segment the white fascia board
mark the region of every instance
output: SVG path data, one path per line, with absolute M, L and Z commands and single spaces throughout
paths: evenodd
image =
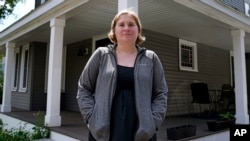
M 37 7 L 39 8 L 33 10 L 28 14 L 19 20 L 14 23 L 4 30 L 2 32 L 0 35 L 0 38 L 2 38 L 14 31 L 15 31 L 21 27 L 21 26 L 26 25 L 27 25 L 37 18 L 38 20 L 40 16 L 41 18 L 41 15 L 45 15 L 42 13 L 45 13 L 50 10 L 52 9 L 53 11 L 53 8 L 63 2 L 65 0 L 50 0 L 52 1 L 48 1 L 44 6 Z M 48 21 L 40 21 L 39 24 L 41 24 L 41 25 L 47 22 Z
M 6 29 L 1 32 L 0 33 L 0 46 L 4 45 L 7 41 L 11 41 L 40 26 L 48 22 L 53 18 L 62 16 L 66 13 L 75 8 L 89 1 L 90 0 L 50 0 L 45 3 L 41 6 L 34 10 L 33 10 L 28 14 L 16 22 Z
M 222 4 L 217 0 L 175 0 L 174 1 L 190 8 L 206 15 L 217 20 L 234 27 L 236 29 L 240 29 L 245 30 L 245 31 L 250 33 L 250 18 L 242 13 L 239 12 L 223 4 Z

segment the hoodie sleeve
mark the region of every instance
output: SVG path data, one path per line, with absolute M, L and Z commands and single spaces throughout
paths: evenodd
M 91 115 L 95 104 L 94 97 L 96 82 L 98 76 L 99 68 L 101 57 L 101 50 L 99 49 L 97 49 L 92 55 L 85 66 L 80 76 L 78 83 L 77 100 L 79 107 L 81 113 L 84 119 L 84 122 L 88 123 L 88 121 Z
M 168 89 L 163 67 L 158 56 L 154 52 L 153 57 L 153 61 L 154 65 L 153 70 L 153 85 L 152 104 L 152 111 L 156 126 L 157 126 L 157 128 L 161 125 L 165 117 L 167 109 L 167 95 Z

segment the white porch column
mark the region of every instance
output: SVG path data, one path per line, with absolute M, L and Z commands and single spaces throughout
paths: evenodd
M 249 122 L 248 108 L 247 101 L 247 95 L 246 76 L 246 72 L 245 53 L 245 48 L 244 43 L 245 31 L 241 30 L 233 30 L 231 32 L 233 39 L 233 48 L 234 62 L 234 66 L 235 84 L 235 88 L 236 116 L 236 123 L 239 124 L 248 124 Z
M 65 23 L 65 19 L 58 19 L 54 18 L 56 19 L 51 19 L 50 23 L 51 31 L 50 37 L 49 58 L 48 79 L 48 85 L 47 102 L 47 106 L 45 120 L 45 125 L 46 123 L 49 127 L 60 126 L 61 126 L 60 106 L 61 90 L 61 83 L 62 63 L 63 43 L 63 36 Z
M 1 112 L 11 112 L 11 91 L 12 81 L 13 73 L 12 75 L 13 69 L 12 69 L 14 62 L 14 53 L 15 43 L 7 42 L 6 45 L 6 58 L 5 62 L 4 79 L 3 96 L 1 110 Z
M 118 0 L 118 12 L 119 12 L 125 9 L 130 9 L 134 11 L 134 12 L 138 14 L 138 0 Z

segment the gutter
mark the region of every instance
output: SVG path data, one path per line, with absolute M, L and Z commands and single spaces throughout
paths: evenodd
M 241 29 L 249 33 L 250 33 L 250 17 L 241 13 L 238 11 L 222 3 L 217 0 L 174 0 L 176 2 L 180 4 L 190 8 L 203 14 L 207 16 L 222 22 L 231 26 L 235 29 Z
M 48 22 L 53 18 L 65 18 L 63 15 L 68 12 L 77 7 L 82 5 L 89 1 L 90 0 L 49 0 L 42 5 L 37 8 L 33 10 L 25 16 L 1 32 L 0 33 L 0 47 L 4 45 L 5 45 L 6 42 L 15 40 L 17 38 L 24 35 L 25 34 Z

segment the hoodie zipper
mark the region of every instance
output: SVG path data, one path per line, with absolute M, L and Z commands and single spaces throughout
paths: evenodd
M 114 76 L 115 74 L 114 80 L 114 84 L 115 84 L 113 88 L 113 90 L 111 94 L 110 107 L 109 113 L 110 117 L 110 122 L 109 120 L 111 126 L 111 116 L 112 108 L 113 100 L 114 98 L 117 85 L 117 65 L 116 56 L 112 50 L 110 49 L 112 48 L 109 48 L 111 56 L 113 57 L 112 60 L 113 60 L 115 65 L 114 64 L 115 69 Z M 111 134 L 110 130 L 111 132 L 110 128 L 109 131 L 108 140 L 110 140 L 110 132 Z
M 135 96 L 134 94 L 135 98 L 135 106 L 137 107 L 135 107 L 137 119 L 137 130 L 139 126 L 139 120 L 138 105 L 137 101 L 136 86 L 136 79 L 137 75 L 136 74 L 138 67 L 136 67 L 138 62 L 137 61 L 140 56 L 140 55 L 143 51 L 144 50 L 140 50 L 138 49 L 139 52 L 138 53 L 135 60 L 134 67 L 134 92 Z
M 109 47 L 110 53 L 111 53 L 113 58 L 112 60 L 114 60 L 115 68 L 115 78 L 114 82 L 115 80 L 114 85 L 115 83 L 114 87 L 111 97 L 110 115 L 110 119 L 111 119 L 111 115 L 113 100 L 115 95 L 115 91 L 117 86 L 117 65 L 116 56 L 114 52 L 115 51 L 110 49 L 112 48 L 110 48 Z M 136 66 L 138 58 L 139 58 L 140 54 L 144 52 L 143 50 L 145 49 L 140 50 L 138 46 L 137 49 L 138 47 L 138 51 L 135 61 L 134 66 L 134 82 L 135 82 L 136 82 L 136 78 L 135 76 L 137 76 L 136 73 L 137 69 L 136 71 L 137 67 Z M 135 104 L 136 108 L 135 106 L 136 110 L 135 108 L 136 111 L 137 121 L 139 121 L 138 108 L 137 104 L 136 100 L 137 101 L 136 95 L 136 91 L 135 87 L 136 88 L 134 83 L 134 87 L 135 99 Z M 137 122 L 137 129 L 139 126 L 139 122 Z M 108 139 L 110 139 L 110 135 L 108 135 Z M 116 48 L 114 47 L 113 47 L 113 49 Z
M 114 88 L 111 95 L 111 105 L 110 103 L 111 107 L 109 108 L 112 108 L 112 105 L 115 94 L 115 92 L 117 85 L 117 66 L 116 62 L 117 64 L 116 60 L 116 56 L 112 53 L 113 59 L 115 64 L 114 68 L 115 66 L 115 73 L 114 71 L 115 78 L 114 76 L 115 80 L 114 78 L 114 85 L 115 83 Z M 110 116 L 111 114 L 111 109 L 110 111 Z

